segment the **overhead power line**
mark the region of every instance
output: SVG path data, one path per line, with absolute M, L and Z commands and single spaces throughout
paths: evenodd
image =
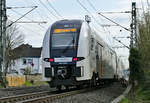
M 150 9 L 150 5 L 149 0 L 147 0 L 147 4 Z
M 7 9 L 19 9 L 24 8 L 22 9 L 27 8 L 35 8 L 37 6 L 28 6 L 26 7 L 7 7 Z
M 29 27 L 28 29 L 26 26 L 20 25 L 22 28 L 27 29 L 32 32 L 38 34 L 38 36 L 42 37 L 41 36 L 41 34 L 40 33 L 35 31 L 36 30 L 31 30 L 33 29 Z M 8 20 L 11 22 L 14 22 L 10 20 Z M 18 23 L 17 21 L 16 23 Z
M 131 11 L 122 11 L 120 12 L 98 12 L 101 13 L 109 14 L 120 13 L 131 13 Z
M 29 11 L 16 20 L 7 26 L 6 29 L 21 19 L 31 12 L 38 7 L 36 6 Z
M 128 46 L 127 46 L 119 40 L 115 38 L 112 38 L 117 41 L 124 46 L 129 49 L 131 48 Z
M 123 26 L 116 22 L 105 16 L 101 13 L 98 13 L 98 14 L 108 20 L 117 25 L 126 30 L 131 32 L 131 30 Z
M 88 0 L 87 1 L 91 7 L 95 10 L 95 11 L 97 15 L 97 10 L 93 4 Z M 103 22 L 103 20 L 98 16 L 101 21 Z M 105 31 L 105 30 L 104 26 L 100 25 L 103 27 L 104 31 Z M 108 30 L 107 29 L 107 31 L 108 31 Z
M 40 0 L 39 1 L 43 6 L 43 7 L 47 9 L 49 13 L 55 17 L 57 19 L 58 19 L 60 18 L 56 16 L 45 4 Z
M 123 26 L 118 23 L 117 23 L 105 16 L 101 13 L 99 13 L 101 12 L 97 13 L 106 19 L 110 21 L 123 28 L 128 31 L 131 31 L 129 29 Z M 88 0 L 87 0 L 88 2 L 95 11 L 97 11 L 93 4 Z
M 47 0 L 48 3 L 50 7 L 54 10 L 56 14 L 62 18 L 64 17 L 55 9 L 55 7 L 51 4 L 52 3 Z
M 37 32 L 31 28 L 26 26 L 20 25 L 23 29 L 27 29 L 29 31 L 33 32 L 34 34 L 38 34 L 39 37 L 43 36 L 38 32 Z
M 100 27 L 102 27 L 98 20 L 96 20 L 96 19 L 92 14 L 80 1 L 81 0 L 76 0 L 79 5 L 87 12 L 88 12 L 95 21 Z
M 106 24 L 102 24 L 101 26 L 106 27 L 117 26 L 119 25 Z
M 132 37 L 128 36 L 126 37 L 112 37 L 115 38 L 125 38 L 130 39 Z
M 127 48 L 124 46 L 115 46 L 111 48 L 117 49 L 122 48 Z
M 19 21 L 15 23 L 36 23 L 40 24 L 47 23 L 46 21 Z
M 116 26 L 116 25 L 104 25 L 104 24 L 101 24 L 101 26 L 103 27 L 104 31 L 107 31 L 110 36 L 107 37 L 108 38 L 108 41 L 113 42 L 111 41 L 112 36 L 110 35 L 110 31 L 108 30 L 108 28 L 106 28 L 106 27 L 110 27 L 110 26 Z M 88 3 L 89 3 L 89 5 L 92 7 L 93 10 L 95 10 L 96 14 L 98 13 L 97 10 L 94 5 L 93 5 L 90 0 L 87 0 Z M 98 17 L 103 22 L 103 20 L 100 18 L 99 14 Z M 111 36 L 111 38 L 109 38 Z M 111 43 L 111 44 L 113 44 Z M 105 27 L 105 28 L 104 27 Z M 105 28 L 106 28 L 106 29 Z
M 12 9 L 11 8 L 12 11 L 21 16 L 24 15 L 20 13 Z M 27 17 L 27 19 L 32 21 L 29 22 L 35 22 L 30 18 L 25 16 L 26 19 Z M 41 28 L 45 29 L 46 28 L 40 25 L 39 26 L 41 27 L 40 30 Z M 17 21 L 16 23 L 18 23 Z
M 97 10 L 92 3 L 88 0 L 87 1 L 93 9 L 97 12 Z
M 47 16 L 47 12 L 46 15 L 42 15 L 40 11 L 41 11 L 39 7 L 38 10 L 36 10 L 37 13 L 41 19 L 41 18 L 43 21 L 46 20 L 46 18 L 49 19 L 51 21 L 53 20 L 50 17 Z M 34 5 L 39 5 L 39 3 L 37 2 L 37 0 L 32 0 L 32 2 Z M 27 1 L 27 0 L 24 0 Z M 27 4 L 29 4 L 27 3 Z M 45 17 L 47 17 L 45 18 Z M 39 10 L 40 10 L 40 11 Z

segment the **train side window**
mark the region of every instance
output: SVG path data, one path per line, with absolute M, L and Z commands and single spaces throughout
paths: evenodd
M 96 45 L 95 50 L 96 55 L 98 55 L 98 45 Z
M 91 49 L 93 52 L 94 48 L 94 38 L 91 38 Z

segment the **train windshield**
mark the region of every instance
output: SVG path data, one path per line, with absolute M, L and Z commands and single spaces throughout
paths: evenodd
M 55 34 L 55 32 L 52 36 L 52 40 L 51 38 L 52 42 L 51 41 L 52 44 L 52 48 L 56 48 L 61 47 L 59 48 L 64 48 L 69 46 L 70 47 L 75 46 L 76 42 L 76 37 L 77 33 L 75 32 L 70 32 L 66 33 L 59 33 Z

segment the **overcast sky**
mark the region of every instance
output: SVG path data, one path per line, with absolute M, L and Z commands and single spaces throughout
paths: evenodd
M 38 21 L 38 22 L 42 21 L 46 21 L 48 23 L 44 24 L 37 24 L 39 23 L 34 24 L 28 23 L 22 24 L 18 23 L 19 28 L 21 32 L 25 35 L 25 43 L 27 43 L 35 47 L 41 47 L 42 45 L 42 41 L 45 33 L 47 29 L 50 25 L 51 24 L 57 20 L 66 19 L 84 19 L 84 16 L 88 14 L 92 18 L 92 22 L 90 24 L 92 28 L 98 32 L 101 36 L 109 45 L 113 47 L 118 46 L 123 46 L 111 38 L 114 37 L 125 37 L 130 36 L 130 32 L 127 31 L 120 27 L 114 26 L 102 28 L 101 24 L 114 24 L 105 19 L 97 14 L 97 12 L 117 12 L 131 11 L 131 2 L 136 1 L 139 9 L 140 8 L 142 7 L 141 2 L 146 7 L 145 3 L 149 0 L 7 0 L 7 7 L 21 7 L 38 6 L 38 8 L 33 11 L 22 19 L 19 21 Z M 114 14 L 106 14 L 104 13 L 104 15 L 110 18 L 121 25 L 127 28 L 130 28 L 131 18 L 131 14 L 116 13 Z M 19 8 L 21 9 L 17 9 L 7 10 L 8 19 L 12 21 L 14 21 L 22 15 L 32 9 L 30 8 Z M 118 54 L 119 55 L 124 57 L 121 58 L 126 58 L 123 60 L 127 61 L 128 53 L 128 49 L 124 48 L 120 49 L 115 49 Z M 129 46 L 129 39 L 123 38 L 125 39 L 120 39 L 125 45 Z M 81 7 L 82 6 L 78 3 L 81 2 L 85 8 Z M 91 2 L 94 7 L 93 9 L 91 5 L 90 4 Z M 54 8 L 51 7 L 53 6 Z

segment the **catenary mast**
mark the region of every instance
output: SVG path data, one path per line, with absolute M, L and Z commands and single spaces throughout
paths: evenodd
M 6 69 L 5 68 L 5 62 L 6 54 L 5 56 L 6 52 L 6 23 L 7 19 L 6 12 L 6 0 L 0 0 L 0 77 L 1 75 L 0 80 L 2 82 L 4 82 L 6 80 L 2 77 L 6 75 L 4 74 Z

